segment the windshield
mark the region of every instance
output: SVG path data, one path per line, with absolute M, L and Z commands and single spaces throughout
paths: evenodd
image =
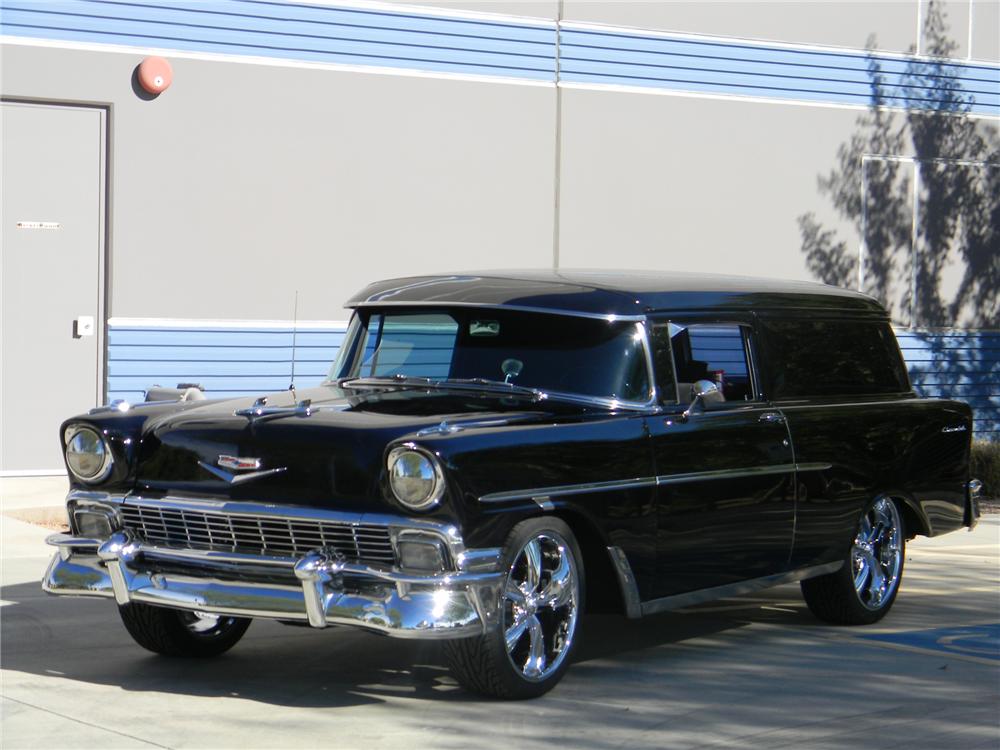
M 343 346 L 330 374 L 331 380 L 350 378 L 427 378 L 437 381 L 484 380 L 549 391 L 634 402 L 647 402 L 650 397 L 650 383 L 641 327 L 638 323 L 498 309 L 457 308 L 453 309 L 409 311 L 361 310 L 355 314 Z

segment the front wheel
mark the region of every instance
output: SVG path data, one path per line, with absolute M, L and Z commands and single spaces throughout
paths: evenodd
M 528 519 L 514 527 L 505 544 L 502 559 L 506 576 L 500 603 L 499 627 L 483 636 L 445 642 L 445 650 L 453 673 L 464 688 L 486 695 L 506 699 L 530 698 L 544 694 L 558 683 L 568 666 L 570 656 L 577 642 L 578 625 L 584 602 L 584 574 L 580 549 L 569 527 L 557 518 Z
M 834 573 L 803 581 L 801 587 L 807 606 L 819 618 L 833 623 L 853 625 L 874 623 L 886 615 L 895 600 L 901 580 L 905 555 L 905 535 L 902 520 L 895 503 L 887 497 L 879 497 L 867 506 L 860 520 L 858 530 L 843 567 Z
M 137 644 L 150 651 L 167 656 L 192 657 L 212 657 L 229 650 L 241 639 L 250 624 L 251 619 L 169 609 L 138 603 L 131 603 L 118 608 L 124 625 Z

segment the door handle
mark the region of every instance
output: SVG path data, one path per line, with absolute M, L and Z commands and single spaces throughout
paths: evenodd
M 785 423 L 785 417 L 779 412 L 774 412 L 772 411 L 763 413 L 759 418 L 759 422 L 781 424 Z

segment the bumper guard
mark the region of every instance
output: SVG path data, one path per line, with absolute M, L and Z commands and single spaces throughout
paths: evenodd
M 411 574 L 401 570 L 350 563 L 321 549 L 294 560 L 211 551 L 166 548 L 144 543 L 127 531 L 118 531 L 105 542 L 58 533 L 46 540 L 58 549 L 43 579 L 43 589 L 50 594 L 113 597 L 120 606 L 135 602 L 177 609 L 244 617 L 302 621 L 318 628 L 334 625 L 356 626 L 401 638 L 457 638 L 481 635 L 498 622 L 497 604 L 503 577 L 496 569 L 499 549 L 467 550 L 461 557 L 459 571 L 430 574 Z

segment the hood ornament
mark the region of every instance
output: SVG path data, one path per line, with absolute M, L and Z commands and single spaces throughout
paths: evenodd
M 283 467 L 261 470 L 262 459 L 254 457 L 241 457 L 222 454 L 218 457 L 217 462 L 220 468 L 202 461 L 198 462 L 199 466 L 231 485 L 236 485 L 267 476 L 285 472 L 288 467 Z M 251 473 L 232 473 L 248 471 Z M 224 470 L 232 468 L 233 472 Z
M 258 418 L 285 416 L 292 416 L 307 417 L 311 416 L 314 410 L 309 399 L 305 399 L 298 402 L 293 406 L 267 406 L 267 396 L 256 399 L 251 407 L 237 409 L 234 413 L 239 416 L 246 417 L 251 423 Z

